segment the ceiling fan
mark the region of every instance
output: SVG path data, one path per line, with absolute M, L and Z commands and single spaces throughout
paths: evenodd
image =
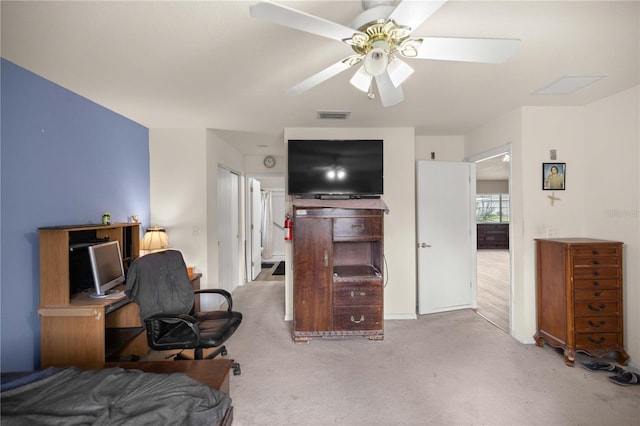
M 396 1 L 372 0 L 362 0 L 364 12 L 357 16 L 349 27 L 275 3 L 260 2 L 250 7 L 250 15 L 255 18 L 346 43 L 355 53 L 339 61 L 286 90 L 286 95 L 297 95 L 358 64 L 363 63 L 350 80 L 352 85 L 374 98 L 372 83 L 374 79 L 383 106 L 392 106 L 404 100 L 404 94 L 401 85 L 415 70 L 400 58 L 410 58 L 491 63 L 502 63 L 509 59 L 516 51 L 520 41 L 516 39 L 437 37 L 417 36 L 411 33 L 441 7 L 448 0 L 426 1 L 404 0 L 395 6 Z

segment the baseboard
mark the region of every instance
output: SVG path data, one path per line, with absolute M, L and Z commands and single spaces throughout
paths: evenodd
M 417 315 L 415 314 L 385 314 L 384 317 L 385 320 L 415 320 L 417 319 Z M 286 314 L 284 318 L 284 321 L 292 321 L 293 319 L 292 315 L 291 315 Z
M 384 317 L 385 320 L 416 320 L 418 316 L 414 313 L 410 313 L 412 314 L 406 313 L 408 314 L 385 314 Z

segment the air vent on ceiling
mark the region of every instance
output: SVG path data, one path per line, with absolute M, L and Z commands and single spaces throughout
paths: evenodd
M 350 111 L 337 111 L 319 110 L 317 113 L 317 118 L 323 120 L 323 119 L 344 120 L 348 119 L 351 113 Z

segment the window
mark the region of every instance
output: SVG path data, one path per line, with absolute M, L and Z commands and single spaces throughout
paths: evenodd
M 482 223 L 509 222 L 509 194 L 476 194 L 476 223 Z

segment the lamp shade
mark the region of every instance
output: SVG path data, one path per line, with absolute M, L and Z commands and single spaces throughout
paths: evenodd
M 152 228 L 147 229 L 142 241 L 142 245 L 141 249 L 149 251 L 168 249 L 168 237 L 164 228 L 158 228 L 157 225 Z
M 397 58 L 394 58 L 389 64 L 387 69 L 388 69 L 389 76 L 394 87 L 397 87 L 401 84 L 414 72 L 413 68 L 404 62 Z
M 383 48 L 377 47 L 370 50 L 367 54 L 364 59 L 364 68 L 368 74 L 375 77 L 383 73 L 387 67 L 388 59 L 386 51 Z
M 371 85 L 372 77 L 365 69 L 362 65 L 358 70 L 353 76 L 350 80 L 351 84 L 358 89 L 366 93 L 368 92 Z

